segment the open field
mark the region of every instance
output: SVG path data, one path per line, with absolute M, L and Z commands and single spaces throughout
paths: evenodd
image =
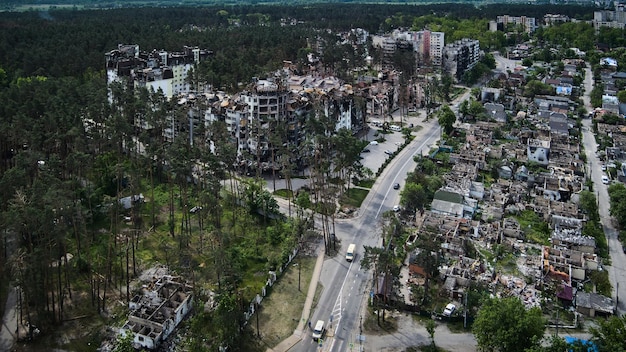
M 251 318 L 250 325 L 254 332 L 259 327 L 262 343 L 268 347 L 273 347 L 292 334 L 296 328 L 301 316 L 314 267 L 316 261 L 316 257 L 297 257 L 289 267 L 289 268 L 272 288 L 270 295 L 263 300 L 261 307 L 257 326 L 257 321 L 255 317 Z M 321 290 L 318 286 L 314 303 L 315 305 L 319 297 Z

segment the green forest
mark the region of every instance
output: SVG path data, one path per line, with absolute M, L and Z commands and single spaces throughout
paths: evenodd
M 193 350 L 215 350 L 226 344 L 233 350 L 252 350 L 258 346 L 241 345 L 242 302 L 249 302 L 267 279 L 256 274 L 278 269 L 298 244 L 311 234 L 302 210 L 313 207 L 308 196 L 292 200 L 298 215 L 288 219 L 277 215 L 277 204 L 259 181 L 237 175 L 223 123 L 209 126 L 212 141 L 223 141 L 213 153 L 205 143 L 191 146 L 182 138 L 167 143 L 157 135 L 147 135 L 132 125 L 139 114 L 156 124 L 166 116 L 186 113 L 157 93 L 112 87 L 109 101 L 103 55 L 121 44 L 138 44 L 143 50 L 179 50 L 184 44 L 212 50 L 213 56 L 198 67 L 198 76 L 218 88 L 233 94 L 254 77 L 262 77 L 281 67 L 286 59 L 304 65 L 313 37 L 325 43 L 327 49 L 321 57 L 322 64 L 340 78 L 350 81 L 352 69 L 361 64 L 363 52 L 337 42 L 336 33 L 360 27 L 372 33 L 382 33 L 398 28 L 446 32 L 446 41 L 468 37 L 478 39 L 484 51 L 500 50 L 529 39 L 527 34 L 486 31 L 488 21 L 503 13 L 540 17 L 547 13 L 557 13 L 583 20 L 592 19 L 593 7 L 575 6 L 495 4 L 476 8 L 473 4 L 390 5 L 340 3 L 297 6 L 216 5 L 199 7 L 121 8 L 102 10 L 55 9 L 0 13 L 0 185 L 1 283 L 0 301 L 3 308 L 10 281 L 23 289 L 19 314 L 46 338 L 67 326 L 73 317 L 90 316 L 93 328 L 59 348 L 93 351 L 102 339 L 101 326 L 122 324 L 124 317 L 115 303 L 131 299 L 130 283 L 144 269 L 159 262 L 194 280 L 200 302 L 208 290 L 219 293 L 216 314 L 202 315 L 191 323 L 191 330 L 207 339 L 195 336 L 188 342 Z M 580 21 L 539 30 L 537 40 L 564 48 L 575 47 L 590 51 L 600 42 L 617 48 L 626 44 L 622 30 L 603 30 L 596 36 L 590 25 Z M 306 127 L 332 153 L 355 142 L 348 136 L 327 137 L 332 128 L 322 121 Z M 147 199 L 125 210 L 119 199 L 142 194 Z M 208 171 L 196 179 L 192 165 L 199 160 Z M 146 147 L 146 155 L 131 152 L 138 140 Z M 538 53 L 536 60 L 549 58 L 550 53 Z M 282 25 L 288 19 L 297 19 L 297 25 Z M 618 49 L 615 53 L 620 59 L 626 52 Z M 316 210 L 328 214 L 322 203 Z M 35 339 L 32 327 L 28 332 Z

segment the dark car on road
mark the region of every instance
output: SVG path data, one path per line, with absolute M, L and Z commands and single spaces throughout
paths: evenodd
M 400 188 L 400 184 L 399 183 L 395 183 L 393 186 L 393 189 L 398 190 Z

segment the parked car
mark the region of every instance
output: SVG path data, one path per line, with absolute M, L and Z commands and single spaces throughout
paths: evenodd
M 389 150 L 385 150 L 384 153 L 388 155 L 392 155 L 393 153 L 393 152 Z
M 610 179 L 607 177 L 609 176 L 603 175 L 601 181 L 602 179 L 602 183 L 604 184 L 608 184 L 610 183 Z
M 402 208 L 398 205 L 396 205 L 393 207 L 393 211 L 395 212 L 399 212 L 401 209 Z
M 400 184 L 399 183 L 395 183 L 393 186 L 393 189 L 398 190 L 400 188 Z
M 370 151 L 370 150 L 366 148 L 361 151 L 364 153 L 369 153 Z
M 445 308 L 443 311 L 443 316 L 447 316 L 448 317 L 452 315 L 456 310 L 456 306 L 452 303 L 449 303 Z
M 374 140 L 370 142 L 370 145 L 378 145 L 379 144 L 378 141 Z

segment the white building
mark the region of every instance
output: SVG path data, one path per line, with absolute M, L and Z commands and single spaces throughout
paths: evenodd
M 527 156 L 529 161 L 535 162 L 541 165 L 549 165 L 550 145 L 550 141 L 546 140 L 534 139 L 529 139 L 527 146 Z
M 615 11 L 601 10 L 603 11 L 594 11 L 593 25 L 596 32 L 597 33 L 601 27 L 606 27 L 622 29 L 626 28 L 626 16 L 625 5 L 620 3 L 616 2 L 615 7 Z

